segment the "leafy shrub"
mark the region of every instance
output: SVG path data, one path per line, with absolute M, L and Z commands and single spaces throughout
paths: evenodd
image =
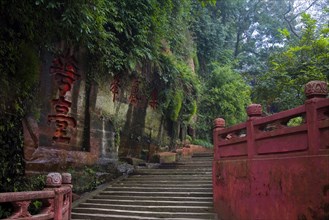
M 298 126 L 302 124 L 303 122 L 303 118 L 301 117 L 296 117 L 291 119 L 290 119 L 288 123 L 287 122 L 287 126 L 292 127 Z
M 194 139 L 192 142 L 192 144 L 198 145 L 208 148 L 213 148 L 213 144 L 209 142 L 206 140 L 198 139 Z
M 42 206 L 42 202 L 39 200 L 34 200 L 36 201 L 32 201 L 29 206 L 28 209 L 31 214 L 34 215 L 38 214 L 40 211 Z
M 71 168 L 67 171 L 72 174 L 73 191 L 74 193 L 81 194 L 85 192 L 91 191 L 96 189 L 96 187 L 119 176 L 117 172 L 116 167 L 112 164 L 108 164 L 110 165 L 102 166 L 85 166 L 81 168 Z
M 9 217 L 12 212 L 13 208 L 12 204 L 8 203 L 2 203 L 0 206 L 0 219 L 6 218 Z

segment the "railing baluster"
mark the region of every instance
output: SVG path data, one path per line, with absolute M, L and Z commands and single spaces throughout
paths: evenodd
M 29 213 L 28 208 L 31 202 L 32 201 L 16 201 L 12 202 L 12 203 L 14 207 L 14 211 L 13 214 L 8 218 L 10 219 L 14 219 L 28 217 L 29 217 L 33 216 Z

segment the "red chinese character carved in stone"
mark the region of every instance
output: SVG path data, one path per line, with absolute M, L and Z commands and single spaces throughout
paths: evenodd
M 158 96 L 158 92 L 157 89 L 153 89 L 152 93 L 151 94 L 151 100 L 149 102 L 149 106 L 150 104 L 151 108 L 156 109 L 158 105 L 158 101 L 157 100 Z
M 52 104 L 54 105 L 56 113 L 59 114 L 64 114 L 64 115 L 68 114 L 69 110 L 71 106 L 71 102 L 67 101 L 62 95 L 61 97 L 58 98 L 60 99 L 54 99 L 52 100 Z
M 70 128 L 76 128 L 76 120 L 72 117 L 66 115 L 70 112 L 71 102 L 65 99 L 65 96 L 67 92 L 71 91 L 72 85 L 80 76 L 77 72 L 77 67 L 76 62 L 73 56 L 66 54 L 65 56 L 61 56 L 56 58 L 52 61 L 52 65 L 50 68 L 50 74 L 54 75 L 54 78 L 58 86 L 59 92 L 59 99 L 53 99 L 52 103 L 55 109 L 56 114 L 48 116 L 48 123 L 55 122 L 56 124 L 56 130 L 52 140 L 55 142 L 60 142 L 64 143 L 65 142 L 69 143 L 71 138 L 67 136 Z
M 139 86 L 140 82 L 137 78 L 133 80 L 132 85 L 130 97 L 129 96 L 129 101 L 132 105 L 137 106 L 139 99 L 138 92 L 139 94 Z
M 121 84 L 120 76 L 118 75 L 116 75 L 110 86 L 110 90 L 113 94 L 113 101 L 114 103 L 117 95 L 118 95 Z
M 53 141 L 56 142 L 65 142 L 69 143 L 71 138 L 66 136 L 68 132 L 68 128 L 71 127 L 75 128 L 77 124 L 76 125 L 76 120 L 72 117 L 67 116 L 63 115 L 49 115 L 48 118 L 48 123 L 50 123 L 54 121 L 56 124 L 56 129 L 55 133 L 53 137 Z
M 70 92 L 73 82 L 77 80 L 80 76 L 77 72 L 76 62 L 75 61 L 73 57 L 74 56 L 68 56 L 68 55 L 64 57 L 62 56 L 54 59 L 50 68 L 50 73 L 55 76 L 55 81 L 57 82 L 60 92 L 60 96 L 64 96 L 69 90 Z

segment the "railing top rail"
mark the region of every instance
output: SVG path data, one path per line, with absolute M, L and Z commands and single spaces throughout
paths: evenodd
M 244 122 L 242 123 L 228 127 L 218 131 L 219 134 L 225 134 L 240 130 L 247 128 L 246 127 L 246 122 Z
M 55 196 L 55 195 L 54 191 L 29 191 L 27 192 L 13 192 L 1 193 L 0 196 L 0 203 L 7 202 L 22 201 L 38 199 L 45 199 L 54 198 Z
M 263 124 L 273 122 L 279 120 L 281 120 L 295 117 L 306 112 L 305 107 L 305 105 L 302 105 L 295 108 L 284 111 L 268 116 L 267 116 L 260 118 L 255 119 L 253 123 L 255 125 Z
M 252 158 L 264 155 L 274 154 L 278 154 L 282 155 L 287 153 L 306 152 L 313 155 L 320 153 L 328 153 L 328 143 L 329 115 L 328 85 L 326 82 L 318 81 L 312 81 L 305 85 L 305 94 L 308 99 L 305 102 L 305 104 L 292 109 L 280 112 L 266 117 L 262 117 L 262 106 L 259 104 L 252 104 L 248 106 L 246 110 L 248 117 L 247 121 L 240 124 L 225 128 L 225 120 L 221 118 L 214 119 L 214 131 L 215 159 L 245 155 L 247 154 L 248 158 Z

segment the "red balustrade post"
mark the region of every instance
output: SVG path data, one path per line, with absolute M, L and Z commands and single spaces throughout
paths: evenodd
M 259 104 L 252 104 L 247 107 L 247 114 L 249 118 L 248 117 L 247 124 L 247 147 L 248 157 L 249 159 L 253 158 L 256 152 L 255 149 L 255 131 L 253 123 L 253 119 L 254 120 L 261 117 L 262 113 L 262 106 Z
M 214 121 L 213 135 L 214 149 L 214 160 L 219 160 L 220 156 L 219 151 L 218 153 L 219 139 L 219 131 L 225 128 L 225 120 L 222 118 L 216 118 Z
M 322 99 L 327 97 L 328 92 L 327 83 L 323 81 L 311 81 L 305 85 L 305 94 L 307 98 L 305 102 L 306 115 L 306 119 L 308 132 L 308 142 L 309 154 L 314 155 L 318 153 L 320 145 L 320 137 L 319 124 L 317 110 L 317 102 Z
M 68 205 L 67 215 L 65 212 L 65 218 L 63 216 L 63 220 L 64 219 L 71 219 L 72 201 L 72 177 L 70 173 L 62 173 L 62 184 L 70 187 L 71 189 L 71 190 L 67 196 L 66 194 L 66 199 L 64 199 L 64 205 Z
M 53 204 L 54 220 L 61 220 L 62 218 L 63 199 L 63 194 L 62 196 L 60 188 L 62 184 L 62 177 L 60 173 L 57 173 L 53 172 L 55 173 L 50 173 L 47 175 L 46 184 L 47 190 L 52 189 L 54 190 L 55 196 L 54 201 L 53 199 Z

